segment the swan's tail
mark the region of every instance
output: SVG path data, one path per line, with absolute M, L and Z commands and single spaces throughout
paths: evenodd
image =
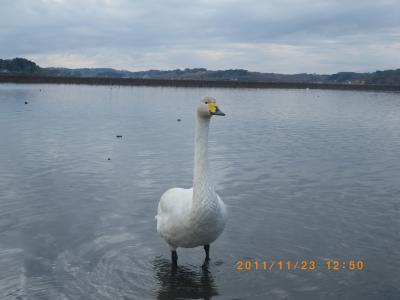
M 157 232 L 160 232 L 161 221 L 161 217 L 157 215 L 156 214 L 155 218 L 157 221 Z

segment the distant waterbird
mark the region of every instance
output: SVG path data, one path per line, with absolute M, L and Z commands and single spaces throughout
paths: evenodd
M 178 247 L 191 248 L 203 246 L 205 251 L 205 262 L 208 262 L 210 257 L 209 252 L 210 244 L 215 241 L 222 232 L 225 226 L 227 215 L 226 207 L 224 203 L 215 191 L 213 183 L 208 175 L 208 142 L 209 124 L 212 116 L 224 116 L 225 114 L 220 111 L 214 98 L 206 97 L 202 99 L 197 108 L 197 113 L 195 135 L 193 182 L 193 187 L 188 189 L 180 188 L 173 188 L 166 191 L 161 197 L 159 204 L 156 218 L 157 222 L 157 231 L 170 247 L 173 266 L 177 265 L 178 256 L 176 251 Z

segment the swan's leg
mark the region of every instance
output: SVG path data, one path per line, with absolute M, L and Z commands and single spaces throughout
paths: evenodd
M 173 265 L 177 265 L 178 256 L 176 250 L 172 250 L 171 252 L 171 256 Z
M 206 254 L 206 258 L 204 259 L 209 260 L 210 259 L 209 254 L 210 245 L 204 245 L 204 249 Z

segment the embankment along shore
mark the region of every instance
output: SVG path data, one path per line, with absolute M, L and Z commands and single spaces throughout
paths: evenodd
M 218 88 L 250 88 L 267 89 L 271 88 L 282 89 L 314 89 L 337 90 L 377 91 L 392 91 L 396 92 L 400 91 L 400 85 L 380 85 L 358 84 L 309 83 L 264 82 L 244 81 L 210 80 L 180 80 L 158 79 L 117 78 L 89 77 L 61 77 L 39 76 L 21 76 L 7 75 L 5 76 L 0 76 L 0 83 L 36 84 L 71 84 L 94 85 L 134 86 L 174 87 Z

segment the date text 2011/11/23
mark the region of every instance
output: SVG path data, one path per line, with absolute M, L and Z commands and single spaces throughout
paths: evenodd
M 301 270 L 306 271 L 321 270 L 336 271 L 343 270 L 356 271 L 360 271 L 364 269 L 364 262 L 361 260 L 329 260 L 317 263 L 316 260 L 272 260 L 238 260 L 236 263 L 236 270 L 241 271 L 255 271 L 260 270 L 271 271 L 275 270 L 284 271 L 288 271 Z

